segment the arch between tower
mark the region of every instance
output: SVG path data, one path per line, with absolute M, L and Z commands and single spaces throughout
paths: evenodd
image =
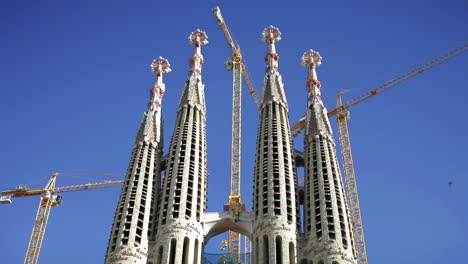
M 233 218 L 232 212 L 226 211 L 224 212 L 217 212 L 205 213 L 203 216 L 203 223 L 202 221 L 204 235 L 205 245 L 213 237 L 230 230 L 242 234 L 252 240 L 253 223 L 252 212 L 240 212 L 238 219 Z

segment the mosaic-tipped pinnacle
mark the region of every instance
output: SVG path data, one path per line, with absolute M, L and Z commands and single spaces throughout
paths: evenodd
M 301 60 L 301 65 L 303 65 L 305 67 L 309 67 L 313 64 L 316 68 L 317 67 L 321 65 L 322 58 L 319 53 L 311 49 L 310 50 L 304 53 Z
M 275 27 L 270 25 L 268 28 L 264 29 L 264 30 L 262 33 L 262 41 L 267 42 L 276 42 L 280 40 L 281 40 L 281 33 L 279 29 Z
M 197 44 L 200 46 L 208 44 L 208 37 L 206 33 L 207 32 L 202 31 L 199 29 L 197 29 L 197 30 L 191 33 L 189 37 L 189 41 L 190 45 L 195 46 L 197 46 Z
M 152 73 L 157 74 L 163 74 L 167 73 L 171 71 L 170 65 L 168 60 L 160 56 L 160 57 L 154 60 L 153 61 L 150 66 Z

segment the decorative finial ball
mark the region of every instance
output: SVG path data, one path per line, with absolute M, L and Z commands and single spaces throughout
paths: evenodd
M 264 30 L 262 34 L 262 41 L 266 42 L 270 42 L 270 43 L 279 41 L 280 39 L 281 41 L 281 33 L 278 28 L 271 26 L 265 29 Z
M 195 30 L 197 31 L 191 33 L 189 37 L 189 43 L 194 46 L 200 46 L 208 44 L 208 39 L 207 34 L 199 29 Z
M 317 67 L 321 65 L 322 58 L 319 53 L 311 49 L 303 54 L 302 58 L 301 63 L 304 67 L 309 67 L 312 65 L 316 66 Z
M 152 73 L 157 74 L 155 75 L 163 74 L 167 73 L 171 71 L 170 65 L 167 59 L 160 57 L 156 59 L 155 59 L 150 66 Z

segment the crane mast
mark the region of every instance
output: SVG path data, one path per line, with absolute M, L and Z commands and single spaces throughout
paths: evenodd
M 230 188 L 229 203 L 225 208 L 232 212 L 235 219 L 237 220 L 241 210 L 245 212 L 245 206 L 241 200 L 241 188 L 240 186 L 241 178 L 241 125 L 242 117 L 241 113 L 242 107 L 242 100 L 241 96 L 242 88 L 242 58 L 239 56 L 233 56 L 233 88 L 232 111 L 232 131 L 231 154 L 231 173 Z M 228 243 L 227 245 L 229 257 L 236 260 L 240 263 L 241 257 L 241 234 L 228 230 Z
M 60 204 L 60 195 L 53 195 L 49 190 L 46 195 L 40 199 L 39 207 L 38 209 L 33 228 L 28 246 L 27 252 L 25 257 L 24 264 L 34 264 L 38 262 L 40 252 L 50 212 L 52 206 L 56 206 Z M 56 179 L 59 173 L 54 173 L 51 177 L 46 185 L 45 189 L 55 189 Z
M 230 186 L 229 204 L 225 205 L 224 209 L 233 213 L 234 220 L 238 220 L 240 211 L 245 211 L 245 204 L 242 203 L 241 196 L 241 150 L 242 96 L 242 77 L 244 79 L 251 95 L 252 95 L 258 108 L 260 105 L 260 101 L 252 83 L 243 60 L 240 48 L 235 42 L 221 14 L 219 7 L 214 7 L 213 13 L 224 35 L 232 53 L 232 59 L 226 63 L 226 68 L 233 71 L 232 127 L 231 157 Z M 241 263 L 241 234 L 229 230 L 228 233 L 227 245 L 228 255 L 231 259 Z
M 337 106 L 339 110 L 337 117 L 337 123 L 342 160 L 343 171 L 346 186 L 349 215 L 351 219 L 355 249 L 357 258 L 359 264 L 368 264 L 363 228 L 362 225 L 362 220 L 358 193 L 352 154 L 351 144 L 349 136 L 349 132 L 347 124 L 347 120 L 349 120 L 349 116 L 347 112 L 343 112 L 341 107 L 342 103 L 342 97 L 343 92 L 338 93 L 338 101 Z
M 117 181 L 109 181 L 71 186 L 60 187 L 56 188 L 56 179 L 59 173 L 53 173 L 49 179 L 44 189 L 30 190 L 25 187 L 26 186 L 21 184 L 19 189 L 8 191 L 2 191 L 0 199 L 0 203 L 6 204 L 11 203 L 11 198 L 44 195 L 40 200 L 38 209 L 34 223 L 24 262 L 24 264 L 37 264 L 41 249 L 50 213 L 52 207 L 60 205 L 62 199 L 59 194 L 65 192 L 69 192 L 89 190 L 104 188 L 121 186 L 124 181 L 123 180 Z
M 260 99 L 252 82 L 246 66 L 244 61 L 242 60 L 242 56 L 240 47 L 234 40 L 226 24 L 219 8 L 218 7 L 213 8 L 213 13 L 223 33 L 233 55 L 233 58 L 237 56 L 241 58 L 240 64 L 242 65 L 242 69 L 241 74 L 249 90 L 249 92 L 252 96 L 258 109 L 261 104 Z
M 349 119 L 349 113 L 345 111 L 357 104 L 366 100 L 380 93 L 432 68 L 465 52 L 468 47 L 466 44 L 463 46 L 455 49 L 450 52 L 415 69 L 372 90 L 362 95 L 343 104 L 341 96 L 349 90 L 338 93 L 337 97 L 337 107 L 327 113 L 328 117 L 337 115 L 337 123 L 342 159 L 348 204 L 350 214 L 357 257 L 359 264 L 368 264 L 362 221 L 361 213 L 354 167 L 352 156 L 352 152 L 347 122 Z M 298 136 L 304 128 L 304 118 L 299 122 L 292 126 L 293 136 Z

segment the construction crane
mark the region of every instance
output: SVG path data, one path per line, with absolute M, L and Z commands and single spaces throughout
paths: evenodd
M 232 58 L 225 63 L 226 68 L 233 71 L 233 90 L 232 113 L 232 134 L 231 157 L 230 188 L 229 203 L 224 206 L 224 210 L 232 212 L 235 220 L 237 220 L 241 211 L 245 211 L 245 204 L 242 203 L 241 196 L 241 132 L 242 110 L 242 77 L 243 77 L 252 96 L 258 108 L 260 107 L 260 100 L 252 83 L 244 62 L 241 52 L 240 46 L 234 41 L 221 13 L 219 7 L 214 7 L 213 13 L 227 41 L 232 53 Z M 240 244 L 241 234 L 229 230 L 227 242 L 228 254 L 230 258 L 235 260 L 241 264 L 241 248 Z
M 72 192 L 122 186 L 123 180 L 115 181 L 106 181 L 102 182 L 78 185 L 61 187 L 56 188 L 56 179 L 59 173 L 53 173 L 49 179 L 45 187 L 41 189 L 30 190 L 25 184 L 22 184 L 15 190 L 2 191 L 0 198 L 0 203 L 5 204 L 11 203 L 13 198 L 43 195 L 40 200 L 39 207 L 36 216 L 27 251 L 24 262 L 24 264 L 34 264 L 38 263 L 38 260 L 47 225 L 48 220 L 50 213 L 51 207 L 57 206 L 61 204 L 62 198 L 60 194 L 64 192 Z
M 220 7 L 214 7 L 212 11 L 223 33 L 231 51 L 233 55 L 233 61 L 234 63 L 237 57 L 237 63 L 239 63 L 241 71 L 239 75 L 243 77 L 249 90 L 249 92 L 252 96 L 258 109 L 261 105 L 260 99 L 252 82 L 246 66 L 242 56 L 240 47 L 234 40 L 226 24 L 219 8 Z M 233 89 L 236 88 L 233 84 Z M 239 82 L 239 87 L 241 85 Z
M 415 69 L 374 89 L 362 95 L 343 104 L 342 101 L 342 95 L 350 90 L 348 90 L 338 93 L 337 107 L 327 113 L 328 117 L 337 115 L 337 124 L 343 164 L 344 174 L 346 185 L 347 197 L 353 230 L 356 251 L 359 264 L 368 264 L 361 215 L 358 194 L 353 161 L 352 157 L 352 153 L 347 122 L 350 119 L 348 110 L 353 106 L 370 98 L 413 77 L 426 71 L 463 53 L 468 49 L 468 45 L 466 44 L 463 46 L 455 49 L 450 52 Z M 305 118 L 302 118 L 299 123 L 292 126 L 293 136 L 298 136 L 304 128 Z

